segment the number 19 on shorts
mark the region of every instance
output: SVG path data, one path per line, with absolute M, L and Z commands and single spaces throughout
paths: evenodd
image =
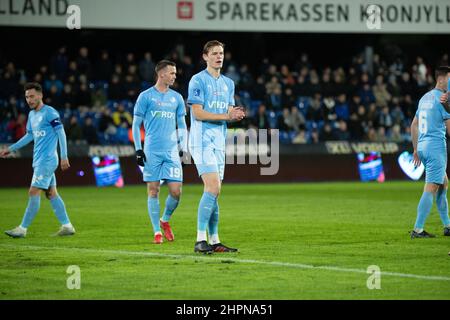
M 419 132 L 422 134 L 426 134 L 428 130 L 427 121 L 427 113 L 424 111 L 420 111 L 419 114 Z
M 170 168 L 169 169 L 169 174 L 170 178 L 181 178 L 181 170 L 180 168 L 172 167 Z

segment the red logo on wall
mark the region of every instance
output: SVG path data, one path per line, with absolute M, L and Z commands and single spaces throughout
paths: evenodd
M 177 4 L 177 15 L 178 19 L 188 20 L 193 19 L 193 2 L 189 1 L 179 1 Z

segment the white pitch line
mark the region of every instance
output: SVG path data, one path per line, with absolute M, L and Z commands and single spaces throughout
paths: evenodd
M 362 269 L 349 268 L 334 266 L 317 266 L 305 264 L 273 261 L 269 261 L 246 259 L 241 259 L 230 257 L 219 257 L 200 255 L 188 255 L 170 254 L 151 252 L 145 252 L 121 250 L 104 250 L 84 248 L 62 247 L 31 246 L 27 245 L 20 245 L 0 244 L 1 247 L 17 249 L 42 250 L 47 250 L 76 251 L 85 253 L 100 254 L 122 255 L 150 257 L 158 257 L 178 259 L 185 259 L 211 261 L 228 262 L 254 264 L 295 268 L 302 269 L 323 270 L 340 272 L 355 273 L 368 274 L 366 270 Z M 388 276 L 404 278 L 409 278 L 434 281 L 450 281 L 450 277 L 443 276 L 423 275 L 381 271 L 381 276 Z

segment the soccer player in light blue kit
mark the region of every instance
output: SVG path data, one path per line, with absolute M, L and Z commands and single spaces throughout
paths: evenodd
M 143 179 L 147 184 L 148 196 L 148 210 L 154 233 L 154 243 L 159 244 L 163 243 L 161 228 L 163 229 L 165 238 L 169 241 L 174 241 L 174 236 L 168 221 L 180 202 L 183 174 L 179 152 L 187 153 L 187 135 L 185 118 L 186 112 L 184 100 L 180 94 L 169 88 L 174 82 L 176 78 L 176 64 L 165 59 L 156 64 L 157 81 L 154 86 L 140 94 L 134 108 L 134 116 L 132 129 L 137 161 L 140 166 L 144 166 Z M 164 213 L 160 220 L 160 212 L 159 193 L 161 180 L 166 181 L 169 189 L 169 194 L 166 200 Z M 140 128 L 144 122 L 145 136 L 143 151 L 141 145 Z
M 208 253 L 217 252 L 236 252 L 237 249 L 225 246 L 220 242 L 218 233 L 219 215 L 218 197 L 220 193 L 225 167 L 225 146 L 227 130 L 227 121 L 239 121 L 243 119 L 245 114 L 241 107 L 234 107 L 234 82 L 220 73 L 223 64 L 224 54 L 224 44 L 215 40 L 206 43 L 203 49 L 203 58 L 207 65 L 206 69 L 194 75 L 189 82 L 188 103 L 191 107 L 191 125 L 189 139 L 189 149 L 204 184 L 204 191 L 198 207 L 197 234 L 197 240 L 194 247 L 194 252 Z M 209 235 L 209 244 L 207 240 L 207 227 Z
M 425 165 L 426 179 L 424 190 L 417 209 L 417 217 L 414 229 L 411 233 L 411 238 L 432 238 L 436 236 L 429 233 L 424 230 L 425 222 L 433 204 L 434 196 L 444 229 L 444 236 L 450 236 L 450 220 L 448 214 L 448 203 L 447 199 L 448 179 L 446 172 L 447 164 L 446 130 L 450 133 L 450 114 L 446 112 L 442 103 L 446 101 L 442 96 L 446 97 L 450 68 L 446 67 L 438 67 L 435 73 L 437 83 L 434 89 L 425 94 L 420 100 L 416 114 L 411 125 L 411 133 L 414 150 L 414 163 L 417 167 L 421 162 Z
M 56 185 L 56 178 L 54 173 L 58 166 L 57 146 L 59 141 L 61 161 L 61 170 L 68 170 L 70 166 L 67 154 L 66 136 L 60 118 L 59 113 L 53 108 L 43 103 L 43 97 L 41 84 L 35 83 L 29 83 L 24 86 L 26 101 L 31 109 L 26 126 L 26 135 L 19 140 L 19 141 L 0 153 L 0 157 L 4 157 L 34 141 L 33 162 L 33 176 L 29 193 L 29 201 L 21 224 L 17 227 L 11 230 L 5 231 L 8 236 L 15 238 L 22 238 L 26 236 L 27 230 L 37 213 L 40 207 L 40 200 L 41 190 L 44 190 L 59 221 L 62 226 L 56 235 L 63 236 L 75 234 L 75 230 L 70 221 L 66 211 L 65 204 L 57 192 Z

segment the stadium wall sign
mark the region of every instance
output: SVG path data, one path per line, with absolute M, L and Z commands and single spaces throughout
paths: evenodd
M 334 1 L 318 0 L 150 0 L 62 0 L 0 0 L 0 25 L 23 26 L 41 26 L 65 28 L 69 14 L 67 9 L 72 5 L 79 6 L 81 14 L 81 28 L 145 29 L 162 30 L 236 31 L 285 32 L 340 32 L 365 33 L 369 32 L 382 33 L 450 33 L 450 2 L 446 0 L 385 0 L 381 1 L 365 0 L 340 0 Z
M 343 154 L 360 153 L 379 152 L 383 154 L 394 154 L 399 152 L 401 148 L 397 143 L 389 142 L 383 142 L 379 143 L 375 142 L 358 142 L 336 141 L 325 142 L 325 145 L 329 154 Z
M 343 155 L 373 152 L 379 152 L 382 154 L 397 154 L 406 151 L 411 151 L 412 145 L 407 143 L 402 144 L 393 142 L 360 142 L 338 141 L 327 141 L 329 142 L 314 144 L 298 144 L 280 145 L 279 150 L 280 155 L 299 155 L 297 154 L 309 155 L 313 154 L 318 155 Z M 69 144 L 68 149 L 69 158 L 76 157 L 88 157 L 97 156 L 116 155 L 120 157 L 135 157 L 135 151 L 133 145 L 113 145 L 109 146 L 91 145 L 81 144 L 83 145 Z M 227 156 L 259 156 L 269 154 L 272 150 L 268 144 L 254 145 L 249 144 L 245 145 L 227 145 Z M 33 155 L 33 148 L 31 144 L 11 154 L 15 158 L 31 158 Z M 0 150 L 10 145 L 7 144 L 0 144 Z

